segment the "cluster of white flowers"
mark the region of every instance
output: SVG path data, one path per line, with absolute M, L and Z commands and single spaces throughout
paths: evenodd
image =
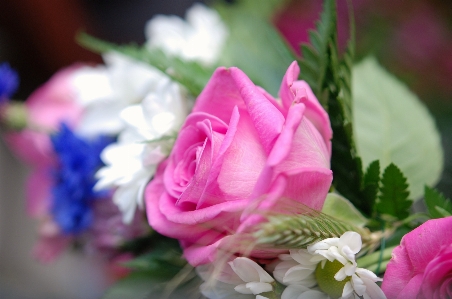
M 331 298 L 350 299 L 385 299 L 386 297 L 376 282 L 381 281 L 374 273 L 366 269 L 358 268 L 354 257 L 361 249 L 362 244 L 360 235 L 355 232 L 346 232 L 339 238 L 328 238 L 310 246 L 306 249 L 290 250 L 290 254 L 282 254 L 277 261 L 267 266 L 267 270 L 273 270 L 273 278 L 286 287 L 281 295 L 281 299 L 327 299 Z M 229 266 L 201 266 L 196 269 L 205 282 L 200 288 L 205 296 L 212 299 L 241 298 L 253 298 L 251 297 L 241 297 L 236 293 L 256 295 L 274 290 L 274 280 L 266 271 L 253 261 L 247 258 L 241 257 L 229 262 Z M 267 298 L 260 295 L 255 298 Z M 212 271 L 214 267 L 218 272 Z
M 133 219 L 137 206 L 142 208 L 144 188 L 153 175 L 159 162 L 163 160 L 170 150 L 174 138 L 164 138 L 175 136 L 189 112 L 191 104 L 184 90 L 164 74 L 149 65 L 118 55 L 109 54 L 105 57 L 107 66 L 86 70 L 91 76 L 81 75 L 77 80 L 83 85 L 79 90 L 87 90 L 84 86 L 90 84 L 97 87 L 90 90 L 102 90 L 101 94 L 91 94 L 86 96 L 97 98 L 85 111 L 81 129 L 97 134 L 96 127 L 108 127 L 112 134 L 119 134 L 118 140 L 106 148 L 100 156 L 106 165 L 95 175 L 99 180 L 94 188 L 99 189 L 115 188 L 113 200 L 124 215 L 123 219 L 127 224 Z M 195 4 L 187 13 L 187 22 L 175 16 L 157 16 L 146 24 L 147 46 L 151 48 L 162 48 L 166 54 L 174 55 L 187 60 L 195 60 L 207 65 L 213 64 L 218 58 L 227 36 L 227 29 L 216 12 L 200 4 Z M 91 80 L 96 76 L 97 80 Z

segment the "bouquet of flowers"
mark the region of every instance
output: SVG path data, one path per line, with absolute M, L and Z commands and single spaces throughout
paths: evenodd
M 305 43 L 299 44 L 280 34 L 268 20 L 271 13 L 284 6 L 285 1 L 268 0 L 264 1 L 243 0 L 233 4 L 214 2 L 211 8 L 198 4 L 187 11 L 186 20 L 170 16 L 155 16 L 146 26 L 147 42 L 143 45 L 116 45 L 85 34 L 77 36 L 80 44 L 103 55 L 105 65 L 76 64 L 59 72 L 21 104 L 8 101 L 17 85 L 18 77 L 5 63 L 0 69 L 1 116 L 5 140 L 15 154 L 33 168 L 26 187 L 28 214 L 39 221 L 39 241 L 34 250 L 35 257 L 43 261 L 52 261 L 66 248 L 73 247 L 96 254 L 110 263 L 120 262 L 127 271 L 105 294 L 104 299 L 125 298 L 274 298 L 291 299 L 316 298 L 452 298 L 452 203 L 434 188 L 442 172 L 443 154 L 439 135 L 427 110 L 405 86 L 370 57 L 355 62 L 354 20 L 350 9 L 349 39 L 345 46 L 338 46 L 336 1 L 326 0 L 315 30 L 310 31 Z M 427 208 L 421 211 L 411 206 L 422 200 Z

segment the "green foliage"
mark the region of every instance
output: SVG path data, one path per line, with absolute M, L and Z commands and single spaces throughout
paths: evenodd
M 267 247 L 288 249 L 303 248 L 327 238 L 339 237 L 347 231 L 353 231 L 358 232 L 361 236 L 364 244 L 371 242 L 370 232 L 366 229 L 341 221 L 327 215 L 306 207 L 304 213 L 293 215 L 285 215 L 281 214 L 268 217 L 268 222 L 264 223 L 253 235 L 256 239 L 258 245 Z
M 310 43 L 301 45 L 301 51 L 303 59 L 298 61 L 299 63 L 301 74 L 300 73 L 301 78 L 307 82 L 322 104 L 325 108 L 327 106 L 328 98 L 324 91 L 326 82 L 327 70 L 330 66 L 331 59 L 329 51 L 330 51 L 330 47 L 336 46 L 335 42 L 336 28 L 336 6 L 334 1 L 328 0 L 324 2 L 324 8 L 319 20 L 316 24 L 316 30 L 309 31 Z
M 336 15 L 336 5 L 334 0 L 325 0 L 322 14 L 316 30 L 310 32 L 310 39 L 311 45 L 302 45 L 303 60 L 299 61 L 301 72 L 300 77 L 308 82 L 319 100 L 328 111 L 333 131 L 331 167 L 334 173 L 333 185 L 342 195 L 348 199 L 362 212 L 368 216 L 372 215 L 373 199 L 367 197 L 372 194 L 367 191 L 363 179 L 362 162 L 356 151 L 353 135 L 352 118 L 352 70 L 354 54 L 354 26 L 350 25 L 352 38 L 345 53 L 340 60 L 337 48 Z
M 390 165 L 386 167 L 381 180 L 382 185 L 380 192 L 379 200 L 376 206 L 378 213 L 391 215 L 399 219 L 404 219 L 409 216 L 409 208 L 411 207 L 412 201 L 408 199 L 409 195 L 407 180 L 398 167 L 391 163 Z
M 380 165 L 378 160 L 376 160 L 371 163 L 368 167 L 364 176 L 364 181 L 363 185 L 364 189 L 363 190 L 366 200 L 369 201 L 369 204 L 374 205 L 375 201 L 376 201 L 379 189 L 380 175 Z
M 337 194 L 333 193 L 329 193 L 326 198 L 322 209 L 322 213 L 333 217 L 343 222 L 359 227 L 363 227 L 369 220 L 363 216 L 347 199 Z
M 199 293 L 199 287 L 202 282 L 193 269 L 192 269 L 179 280 L 175 286 L 173 281 L 166 281 L 160 278 L 145 272 L 138 271 L 134 272 L 127 277 L 119 281 L 107 290 L 101 299 L 121 299 L 128 298 L 151 299 L 159 298 L 160 299 L 178 299 L 182 298 L 189 299 L 202 299 L 206 298 Z
M 374 58 L 366 58 L 353 68 L 353 120 L 358 154 L 362 157 L 364 165 L 368 165 L 375 160 L 379 160 L 382 169 L 392 163 L 396 164 L 407 177 L 411 197 L 415 200 L 422 197 L 424 185 L 434 185 L 438 180 L 441 174 L 443 165 L 443 155 L 440 137 L 433 120 L 426 108 L 412 92 L 400 81 L 381 67 Z
M 158 277 L 169 279 L 173 277 L 186 265 L 186 261 L 181 257 L 182 253 L 176 240 L 170 239 L 163 239 L 156 243 L 156 246 L 148 253 L 140 256 L 128 262 L 124 263 L 125 266 L 137 271 L 145 272 Z
M 182 252 L 176 240 L 157 235 L 153 235 L 152 239 L 147 238 L 147 242 L 154 244 L 150 248 L 149 252 L 122 264 L 131 269 L 132 273 L 125 278 L 120 280 L 108 290 L 102 299 L 143 298 L 181 298 L 181 293 L 187 298 L 194 299 L 203 298 L 199 293 L 198 288 L 202 281 L 197 276 L 192 267 L 188 265 L 182 257 Z M 137 244 L 129 244 L 129 248 L 136 248 Z
M 129 45 L 116 45 L 96 38 L 84 33 L 78 35 L 77 40 L 81 45 L 97 53 L 102 53 L 112 51 L 117 52 L 139 61 L 147 63 L 169 76 L 170 78 L 184 86 L 193 96 L 197 96 L 201 92 L 211 76 L 214 70 L 214 69 L 203 66 L 196 62 L 183 60 L 177 57 L 167 55 L 166 53 L 159 49 L 150 49 L 133 44 Z
M 452 215 L 452 204 L 450 199 L 445 198 L 443 194 L 432 188 L 425 186 L 424 193 L 424 198 L 429 214 L 431 218 L 438 218 L 447 217 Z
M 270 23 L 270 14 L 275 12 L 284 1 L 266 1 L 242 0 L 233 5 L 217 5 L 216 8 L 227 25 L 229 30 L 229 37 L 220 58 L 221 65 L 238 67 L 248 75 L 253 81 L 253 82 L 267 90 L 271 94 L 276 95 L 278 91 L 283 77 L 290 63 L 296 59 L 294 54 L 285 42 Z

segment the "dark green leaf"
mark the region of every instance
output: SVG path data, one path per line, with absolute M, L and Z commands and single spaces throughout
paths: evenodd
M 197 96 L 202 90 L 215 69 L 203 66 L 196 62 L 190 61 L 185 61 L 177 57 L 166 55 L 161 49 L 150 49 L 133 44 L 129 45 L 116 45 L 93 37 L 84 33 L 80 33 L 77 38 L 78 42 L 83 46 L 93 51 L 100 53 L 111 51 L 115 51 L 135 59 L 149 64 L 166 74 L 172 79 L 187 88 L 187 89 L 192 95 Z
M 424 193 L 424 199 L 429 213 L 432 218 L 440 218 L 450 216 L 452 213 L 452 204 L 450 199 L 445 198 L 443 194 L 432 188 L 425 186 Z
M 335 36 L 336 24 L 335 2 L 332 0 L 326 0 L 324 3 L 324 8 L 319 20 L 316 25 L 316 31 L 309 31 L 310 43 L 301 45 L 301 52 L 303 55 L 303 59 L 299 60 L 299 64 L 301 72 L 300 76 L 303 80 L 307 81 L 311 88 L 318 98 L 322 105 L 326 107 L 327 103 L 327 98 L 322 96 L 325 85 L 325 79 L 330 60 L 328 53 L 330 40 Z
M 234 5 L 219 5 L 216 7 L 224 22 L 228 25 L 229 31 L 229 37 L 220 58 L 221 65 L 238 67 L 248 75 L 253 81 L 253 82 L 267 90 L 271 94 L 276 95 L 278 91 L 283 77 L 288 67 L 296 58 L 286 43 L 277 32 L 270 22 L 270 13 L 274 13 L 275 11 L 284 1 L 264 1 L 246 0 L 238 2 Z
M 386 167 L 381 180 L 382 186 L 380 190 L 379 202 L 377 204 L 377 211 L 382 214 L 388 214 L 400 219 L 404 219 L 409 216 L 409 208 L 411 207 L 412 201 L 408 199 L 409 195 L 407 180 L 398 167 L 391 163 L 391 164 Z
M 347 49 L 342 58 L 339 58 L 337 43 L 336 18 L 336 5 L 334 0 L 325 0 L 324 8 L 315 31 L 309 33 L 311 45 L 302 45 L 303 60 L 299 61 L 301 72 L 300 77 L 308 82 L 322 105 L 327 109 L 333 130 L 331 167 L 335 175 L 333 184 L 340 193 L 349 200 L 363 213 L 369 217 L 372 213 L 374 197 L 371 191 L 367 190 L 363 180 L 362 163 L 357 154 L 353 137 L 352 118 L 352 91 L 351 84 L 354 53 L 354 26 L 352 21 L 350 28 L 352 37 Z
M 119 281 L 106 291 L 102 299 L 122 299 L 126 298 L 143 299 L 153 299 L 157 298 L 162 299 L 178 299 L 182 298 L 187 299 L 200 299 L 205 298 L 199 291 L 199 287 L 202 282 L 200 278 L 196 274 L 193 269 L 190 269 L 188 273 L 181 273 L 183 275 L 175 276 L 173 280 L 169 281 L 160 278 L 146 272 L 134 272 L 127 277 Z
M 364 176 L 364 190 L 363 190 L 366 200 L 369 201 L 372 206 L 373 206 L 377 198 L 378 193 L 379 189 L 380 175 L 380 168 L 379 161 L 377 160 L 371 163 L 368 167 Z

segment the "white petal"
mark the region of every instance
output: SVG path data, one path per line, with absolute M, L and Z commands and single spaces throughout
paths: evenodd
M 342 294 L 342 298 L 347 298 L 351 296 L 353 292 L 353 288 L 351 283 L 349 280 L 344 286 L 344 288 Z
M 238 285 L 233 289 L 237 292 L 241 294 L 253 294 L 253 293 L 247 286 L 247 284 L 241 284 L 239 285 Z
M 341 243 L 346 245 L 350 248 L 352 252 L 356 254 L 357 253 L 361 250 L 362 244 L 361 236 L 357 233 L 352 231 L 347 231 L 349 232 L 345 232 L 340 238 Z
M 361 277 L 361 278 L 364 283 L 366 287 L 366 294 L 372 299 L 386 299 L 386 297 L 381 288 L 372 280 L 365 277 Z
M 314 274 L 315 268 L 314 269 L 310 268 L 306 268 L 306 267 L 302 265 L 298 265 L 293 267 L 288 270 L 284 276 L 283 280 L 284 284 L 289 284 L 297 281 L 300 282 L 312 275 Z
M 288 255 L 290 259 L 291 260 L 287 260 L 279 262 L 276 266 L 273 272 L 273 275 L 276 280 L 282 283 L 283 283 L 283 280 L 288 270 L 293 267 L 299 265 L 296 261 L 295 261 Z
M 274 280 L 266 271 L 255 262 L 247 258 L 243 257 L 238 257 L 229 263 L 234 272 L 245 282 L 273 282 Z
M 252 293 L 256 295 L 264 292 L 268 292 L 272 291 L 272 285 L 268 283 L 262 282 L 250 282 L 246 284 L 246 287 L 252 291 Z
M 301 249 L 299 250 L 290 250 L 290 255 L 294 260 L 303 265 L 315 265 L 318 263 L 316 262 L 312 262 L 310 259 L 314 256 L 305 249 Z
M 383 279 L 377 276 L 371 271 L 367 269 L 361 268 L 357 268 L 356 271 L 360 278 L 366 278 L 372 280 L 373 282 L 382 281 Z
M 343 281 L 347 276 L 345 272 L 345 267 L 342 267 L 335 275 L 335 277 L 334 275 L 335 280 L 339 281 Z

